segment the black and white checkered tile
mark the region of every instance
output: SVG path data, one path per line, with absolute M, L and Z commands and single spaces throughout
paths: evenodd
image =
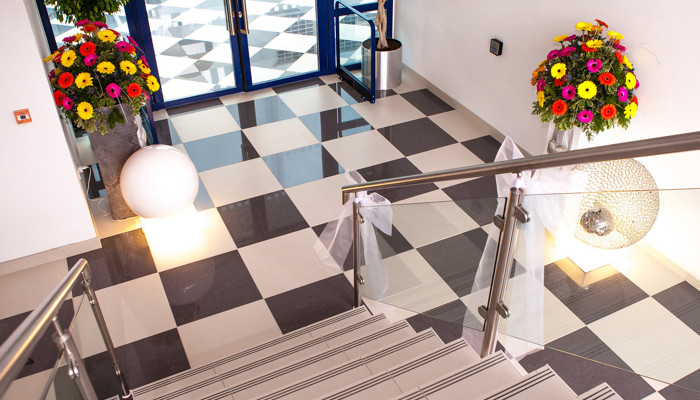
M 175 233 L 177 246 L 148 238 L 133 221 L 113 222 L 96 211 L 96 221 L 103 248 L 42 267 L 42 278 L 33 284 L 49 287 L 81 256 L 89 260 L 99 298 L 126 374 L 135 387 L 219 358 L 255 342 L 282 334 L 352 308 L 352 288 L 348 274 L 322 265 L 313 249 L 319 233 L 340 212 L 339 189 L 347 183 L 343 172 L 357 170 L 367 181 L 489 162 L 500 146 L 497 140 L 485 134 L 479 122 L 451 107 L 408 74 L 402 85 L 372 105 L 362 101 L 348 86 L 331 76 L 156 112 L 158 136 L 189 154 L 199 172 L 201 184 L 195 204 L 200 224 Z M 616 274 L 582 289 L 551 260 L 545 268 L 545 349 L 520 359 L 525 368 L 532 371 L 547 362 L 579 393 L 607 380 L 625 399 L 683 398 L 677 387 L 651 382 L 618 367 L 645 373 L 699 391 L 699 291 L 662 266 Z M 397 300 L 393 305 L 424 313 L 408 319 L 416 327 L 434 326 L 446 338 L 464 334 L 459 324 L 478 329 L 479 320 L 467 306 L 492 216 L 504 203 L 497 199 L 494 178 L 479 179 L 385 190 L 382 194 L 394 204 L 394 230 L 391 236 L 379 234 L 379 244 L 387 268 L 402 270 L 391 282 L 389 291 L 412 294 Z M 81 349 L 101 395 L 116 393 L 103 347 L 88 341 Z M 36 304 L 16 293 L 18 300 L 0 308 L 0 339 L 5 338 Z M 31 380 L 53 365 L 49 338 L 21 375 Z M 86 315 L 75 326 L 79 336 L 90 337 L 95 328 Z M 611 366 L 586 367 L 583 360 L 560 351 L 576 354 Z M 70 319 L 79 301 L 67 304 L 61 318 Z M 0 279 L 2 289 L 16 286 Z M 629 350 L 636 346 L 646 350 L 639 354 Z M 97 211 L 101 199 L 90 200 Z M 21 273 L 11 279 L 31 279 Z

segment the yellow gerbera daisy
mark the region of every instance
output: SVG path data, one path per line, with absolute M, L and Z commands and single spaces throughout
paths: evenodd
M 586 42 L 586 45 L 591 48 L 596 49 L 597 49 L 603 46 L 603 42 L 602 41 L 598 39 L 593 39 L 595 40 L 590 40 Z
M 630 103 L 629 105 L 625 106 L 624 113 L 625 118 L 629 119 L 635 116 L 638 106 L 634 103 Z
M 45 63 L 46 62 L 50 61 L 54 58 L 55 58 L 58 53 L 58 51 L 55 52 L 44 58 Z
M 146 74 L 150 74 L 151 73 L 151 69 L 144 64 L 140 59 L 137 63 L 138 67 L 140 68 L 142 72 Z
M 543 91 L 538 91 L 537 94 L 537 99 L 540 106 L 540 107 L 544 107 L 545 96 Z
M 608 31 L 607 35 L 614 40 L 620 40 L 624 39 L 624 35 L 621 34 L 621 33 L 614 31 Z
M 137 69 L 135 65 L 130 61 L 125 60 L 120 62 L 120 69 L 126 73 L 130 75 L 136 74 L 137 70 Z
M 76 76 L 75 81 L 76 86 L 80 89 L 93 85 L 93 81 L 92 77 L 89 73 L 85 72 L 82 72 Z
M 625 74 L 625 84 L 628 90 L 629 89 L 633 89 L 636 87 L 637 81 L 635 75 L 629 72 Z
M 553 41 L 557 42 L 561 42 L 565 40 L 565 39 L 570 36 L 565 34 L 564 35 L 560 35 L 554 38 Z
M 99 32 L 98 31 L 97 35 L 100 40 L 104 42 L 114 42 L 116 39 L 116 35 L 110 30 L 103 30 Z
M 593 26 L 593 25 L 587 22 L 580 22 L 575 25 L 575 29 L 585 31 L 590 31 Z
M 84 101 L 80 103 L 79 103 L 77 107 L 77 112 L 79 117 L 84 120 L 87 120 L 93 117 L 94 109 L 92 105 L 88 102 Z
M 146 80 L 148 88 L 153 92 L 157 91 L 160 87 L 160 86 L 155 76 L 149 75 Z
M 81 40 L 83 36 L 83 34 L 81 33 L 76 33 L 75 36 L 75 40 L 76 42 Z
M 578 85 L 577 92 L 580 97 L 586 99 L 590 99 L 594 97 L 597 93 L 597 87 L 593 82 L 589 81 L 585 81 Z
M 633 69 L 633 66 L 627 57 L 628 56 L 623 56 L 623 63 L 627 68 L 632 69 Z
M 76 59 L 76 55 L 74 51 L 72 50 L 67 50 L 61 55 L 61 59 L 60 60 L 62 65 L 66 67 L 71 67 Z
M 96 70 L 101 73 L 104 74 L 110 74 L 114 72 L 115 68 L 114 64 L 108 61 L 103 61 L 96 66 Z
M 556 64 L 552 66 L 551 73 L 552 77 L 556 79 L 560 79 L 565 76 L 566 72 L 566 65 L 563 63 L 556 63 Z

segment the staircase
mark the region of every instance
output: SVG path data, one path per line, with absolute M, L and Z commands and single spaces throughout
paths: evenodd
M 596 400 L 621 399 L 608 385 L 602 385 L 578 397 L 547 365 L 528 374 L 516 362 L 508 358 L 500 351 L 481 359 L 462 338 L 445 344 L 432 329 L 416 333 L 405 320 L 391 323 L 381 314 L 372 316 L 365 307 L 360 307 L 289 333 L 203 366 L 188 370 L 134 390 L 136 399 L 190 400 L 195 399 L 217 400 L 262 399 L 266 400 L 289 399 L 324 399 L 329 400 L 352 399 L 399 399 L 403 400 L 426 399 L 465 399 L 514 400 L 537 399 Z

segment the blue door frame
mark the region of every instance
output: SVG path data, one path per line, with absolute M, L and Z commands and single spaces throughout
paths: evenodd
M 304 80 L 316 77 L 336 73 L 336 66 L 335 51 L 334 0 L 316 0 L 319 70 L 312 72 L 255 84 L 247 83 L 250 79 L 251 73 L 248 49 L 248 42 L 247 35 L 238 33 L 243 23 L 242 18 L 235 18 L 236 36 L 232 36 L 231 45 L 233 59 L 234 73 L 236 77 L 237 87 L 172 101 L 164 101 L 162 91 L 156 92 L 152 97 L 153 109 L 160 109 L 193 103 L 243 91 L 247 92 Z M 144 0 L 131 0 L 125 7 L 125 13 L 130 33 L 136 40 L 145 53 L 153 74 L 160 80 L 149 25 L 147 12 Z M 53 34 L 48 13 L 43 0 L 36 0 L 48 42 L 52 51 L 56 50 L 56 40 Z M 392 29 L 393 1 L 389 0 L 386 3 L 388 18 L 388 35 L 391 36 Z M 377 10 L 377 3 L 371 3 L 355 6 L 357 10 L 364 12 Z M 237 11 L 242 9 L 242 0 L 229 0 L 233 8 Z

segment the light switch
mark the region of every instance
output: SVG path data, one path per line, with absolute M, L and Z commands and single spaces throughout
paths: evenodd
M 16 110 L 15 109 L 14 114 L 17 124 L 22 124 L 32 122 L 31 116 L 28 109 L 23 109 L 21 110 Z

